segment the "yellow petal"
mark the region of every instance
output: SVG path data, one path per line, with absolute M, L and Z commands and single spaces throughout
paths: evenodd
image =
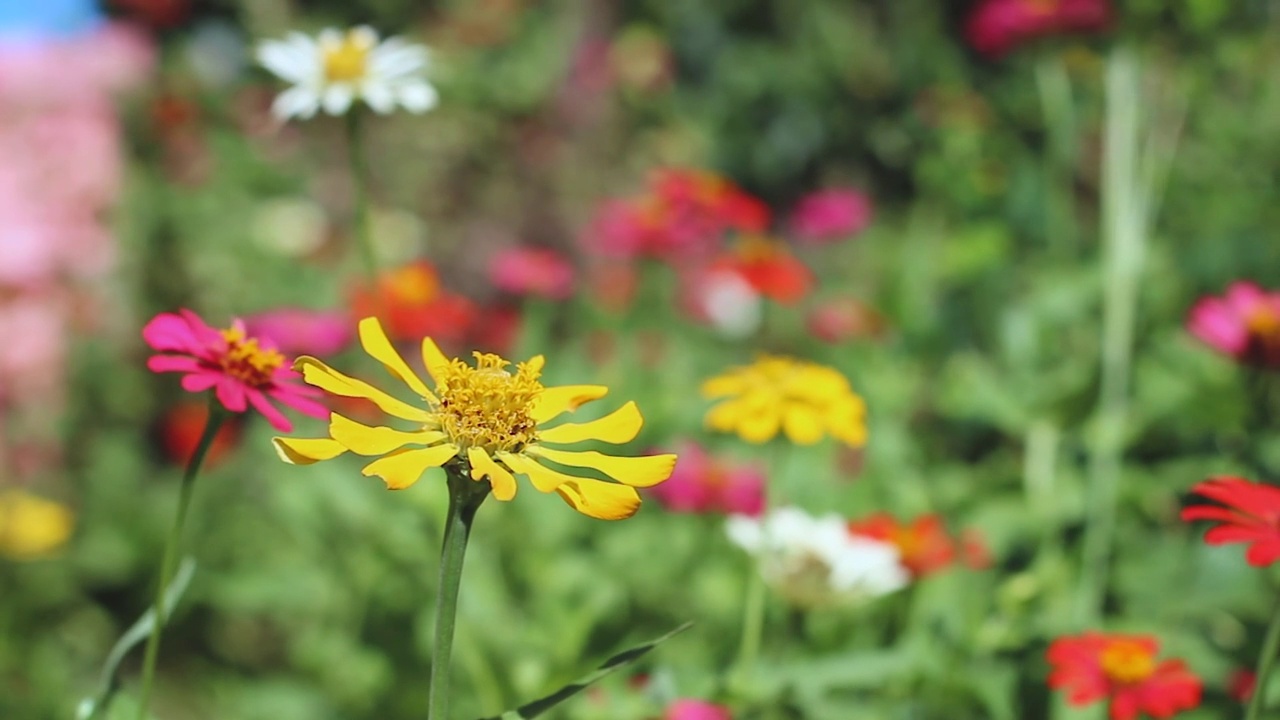
M 608 388 L 603 386 L 591 385 L 574 385 L 545 388 L 536 401 L 531 414 L 532 419 L 539 424 L 558 416 L 565 412 L 575 410 L 583 404 L 600 398 L 607 394 Z
M 783 417 L 783 428 L 787 436 L 792 442 L 802 445 L 810 445 L 818 443 L 824 437 L 824 431 L 822 417 L 815 409 L 805 403 L 792 402 L 785 406 Z
M 347 448 L 340 443 L 328 438 L 313 439 L 276 437 L 271 440 L 274 447 L 281 460 L 287 463 L 297 465 L 307 465 L 334 458 L 346 452 Z
M 705 417 L 704 422 L 707 428 L 721 432 L 735 432 L 741 413 L 741 404 L 734 400 L 726 400 L 712 407 Z
M 388 339 L 377 317 L 367 317 L 360 321 L 358 327 L 362 346 L 367 354 L 384 365 L 389 372 L 403 382 L 420 397 L 434 399 L 434 396 L 422 381 L 407 364 Z
M 441 466 L 459 453 L 459 447 L 450 443 L 427 448 L 414 448 L 397 450 L 367 465 L 361 473 L 366 476 L 377 476 L 383 479 L 389 489 L 395 490 L 407 488 L 416 482 L 427 469 Z
M 540 374 L 545 364 L 545 357 L 542 355 L 536 355 L 529 359 L 524 364 L 533 371 Z
M 492 488 L 494 497 L 503 501 L 509 501 L 515 496 L 517 487 L 515 479 L 513 475 L 494 461 L 483 448 L 473 446 L 468 449 L 467 456 L 471 466 L 471 475 L 474 480 L 481 480 L 487 475 Z
M 634 401 L 629 401 L 616 411 L 599 419 L 583 423 L 566 423 L 550 429 L 537 431 L 540 441 L 561 444 L 574 443 L 589 440 L 596 440 L 614 444 L 625 443 L 634 439 L 643 425 L 643 419 Z
M 295 361 L 293 367 L 302 374 L 305 382 L 335 395 L 368 399 L 378 406 L 382 411 L 399 418 L 422 423 L 434 421 L 434 415 L 425 409 L 413 407 L 364 382 L 342 374 L 314 357 L 302 356 Z
M 667 479 L 674 468 L 677 457 L 673 454 L 633 457 L 623 457 L 606 455 L 595 451 L 586 451 L 574 452 L 532 446 L 526 448 L 526 452 L 564 465 L 595 469 L 622 483 L 637 487 L 650 487 Z
M 737 433 L 742 439 L 754 444 L 760 444 L 768 441 L 777 435 L 781 421 L 781 408 L 774 406 L 755 407 L 747 410 L 738 418 L 736 426 Z
M 9 490 L 0 493 L 0 554 L 19 560 L 32 560 L 55 552 L 67 542 L 74 528 L 74 516 L 70 510 L 59 503 L 17 490 Z
M 430 337 L 425 337 L 422 342 L 422 354 L 424 365 L 434 382 L 439 386 L 442 372 L 443 369 L 448 367 L 450 363 L 449 359 L 441 352 L 435 342 Z
M 625 519 L 635 514 L 642 502 L 638 494 L 632 487 L 585 478 L 576 478 L 560 486 L 557 490 L 562 499 L 576 510 L 591 517 L 607 520 L 616 520 Z
M 331 437 L 346 448 L 358 454 L 368 456 L 380 456 L 410 444 L 419 445 L 429 445 L 445 438 L 446 434 L 442 432 L 425 430 L 414 432 L 405 432 L 386 427 L 369 427 L 336 413 L 332 413 L 329 429 Z
M 496 457 L 517 473 L 526 475 L 537 490 L 545 493 L 556 490 L 561 484 L 575 480 L 576 476 L 568 475 L 545 467 L 533 460 L 522 455 L 511 453 L 499 452 Z
M 708 379 L 701 385 L 701 394 L 708 399 L 740 394 L 745 386 L 743 380 L 735 374 L 727 374 Z

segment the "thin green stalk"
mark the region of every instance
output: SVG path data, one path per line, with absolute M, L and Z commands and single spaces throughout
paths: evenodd
M 449 672 L 457 613 L 457 602 L 461 580 L 465 553 L 475 514 L 491 488 L 490 483 L 471 480 L 463 470 L 451 466 L 447 471 L 448 478 L 449 500 L 441 554 L 430 677 L 428 720 L 448 720 Z
M 376 286 L 378 275 L 378 263 L 372 233 L 368 192 L 368 163 L 361 137 L 361 114 L 354 109 L 347 115 L 347 134 L 348 156 L 353 192 L 354 232 L 369 286 L 370 293 L 376 300 Z
M 208 418 L 195 450 L 187 465 L 181 481 L 178 504 L 173 525 L 166 542 L 153 606 L 156 620 L 153 632 L 149 635 L 144 658 L 142 680 L 137 716 L 138 720 L 146 718 L 149 699 L 151 693 L 162 632 L 168 618 L 165 596 L 177 563 L 182 533 L 192 496 L 196 477 L 207 453 L 227 416 L 215 399 L 211 398 Z
M 751 574 L 748 584 L 744 609 L 741 642 L 738 654 L 734 664 L 735 674 L 740 679 L 745 679 L 754 669 L 759 657 L 766 614 L 766 585 L 754 561 L 749 566 Z
M 1280 599 L 1277 599 L 1257 667 L 1255 688 L 1247 709 L 1246 720 L 1259 720 L 1262 716 L 1262 711 L 1266 704 L 1266 694 L 1267 686 L 1277 654 L 1280 650 Z

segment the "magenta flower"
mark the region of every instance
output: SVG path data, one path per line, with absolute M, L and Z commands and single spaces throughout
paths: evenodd
M 763 512 L 765 495 L 765 475 L 757 469 L 746 465 L 732 465 L 711 456 L 703 449 L 692 442 L 684 443 L 677 453 L 678 458 L 674 471 L 667 481 L 649 490 L 664 507 L 673 512 L 694 513 L 717 513 L 756 516 Z
M 993 58 L 1001 57 L 1020 45 L 1039 38 L 1065 34 L 1099 32 L 1109 26 L 1112 20 L 1111 0 L 983 0 L 969 16 L 966 28 L 966 36 L 971 46 L 978 52 Z
M 1246 364 L 1270 368 L 1280 368 L 1280 292 L 1265 292 L 1250 282 L 1236 282 L 1229 286 L 1223 296 L 1202 298 L 1190 311 L 1187 322 L 1188 331 L 1207 345 Z
M 551 249 L 525 246 L 504 248 L 493 258 L 489 267 L 489 277 L 494 286 L 505 292 L 523 296 L 534 296 L 557 300 L 566 299 L 573 293 L 574 271 L 572 264 L 561 254 Z
M 728 708 L 699 700 L 683 699 L 674 702 L 667 707 L 663 720 L 733 720 Z
M 864 230 L 871 223 L 873 212 L 871 201 L 864 193 L 852 188 L 833 188 L 812 193 L 802 198 L 793 209 L 790 221 L 791 230 L 797 241 L 809 244 L 825 243 L 847 238 Z
M 292 355 L 329 355 L 341 351 L 354 340 L 349 314 L 338 311 L 320 311 L 297 308 L 281 308 L 250 316 L 244 320 L 246 333 L 251 336 L 270 338 L 280 351 Z
M 218 330 L 210 327 L 194 313 L 184 309 L 177 314 L 161 312 L 143 328 L 143 337 L 152 348 L 164 354 L 152 356 L 146 365 L 154 372 L 183 372 L 182 387 L 189 392 L 202 392 L 213 388 L 219 402 L 230 411 L 242 414 L 251 405 L 282 433 L 292 431 L 292 423 L 270 402 L 274 400 L 312 417 L 329 418 L 329 409 L 309 398 L 321 396 L 321 391 L 292 382 L 301 377 L 286 366 L 284 357 L 269 340 L 247 336 L 243 322 L 236 320 L 230 329 Z

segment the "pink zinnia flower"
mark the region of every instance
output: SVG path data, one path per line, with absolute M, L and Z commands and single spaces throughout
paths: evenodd
M 352 341 L 353 335 L 347 313 L 340 311 L 319 311 L 297 308 L 282 308 L 253 315 L 244 320 L 246 333 L 251 336 L 271 338 L 281 352 L 290 354 L 329 355 L 341 351 Z
M 1112 19 L 1111 0 L 985 0 L 970 14 L 966 28 L 966 37 L 976 51 L 994 58 L 1002 56 L 1018 46 L 1039 38 L 1064 34 L 1098 32 L 1109 26 Z
M 273 427 L 283 432 L 292 431 L 292 424 L 270 401 L 276 401 L 313 417 L 328 418 L 329 410 L 310 398 L 321 396 L 320 391 L 292 382 L 301 377 L 285 365 L 285 358 L 268 339 L 247 336 L 243 322 L 236 320 L 230 329 L 218 330 L 210 327 L 194 313 L 184 309 L 179 314 L 163 313 L 152 319 L 143 330 L 143 337 L 152 348 L 164 354 L 152 356 L 146 365 L 154 372 L 183 372 L 182 387 L 189 392 L 202 392 L 213 388 L 219 402 L 230 411 L 242 413 L 251 405 L 266 417 Z
M 1202 298 L 1192 309 L 1187 320 L 1187 330 L 1209 346 L 1244 363 L 1261 367 L 1280 368 L 1280 292 L 1265 292 L 1250 282 L 1236 282 L 1229 286 L 1223 296 Z
M 674 702 L 667 707 L 663 720 L 733 720 L 728 708 L 699 700 L 683 699 Z
M 556 300 L 566 299 L 573 293 L 574 271 L 572 264 L 559 253 L 548 248 L 518 246 L 503 249 L 493 258 L 489 267 L 490 281 L 500 290 L 517 295 L 541 297 Z
M 677 454 L 678 459 L 674 471 L 667 481 L 650 490 L 664 507 L 673 512 L 704 513 L 718 513 L 757 516 L 764 510 L 765 475 L 751 466 L 730 464 L 713 457 L 695 443 L 685 443 Z
M 860 191 L 850 188 L 835 188 L 812 193 L 802 198 L 793 209 L 789 225 L 796 239 L 809 244 L 824 243 L 847 238 L 864 230 L 871 223 L 873 211 L 870 199 Z

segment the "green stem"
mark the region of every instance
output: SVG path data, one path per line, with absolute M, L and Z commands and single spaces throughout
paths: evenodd
M 349 164 L 353 191 L 354 219 L 354 232 L 369 286 L 370 293 L 376 298 L 376 286 L 378 275 L 378 265 L 376 251 L 373 242 L 368 191 L 368 164 L 360 134 L 361 114 L 354 110 L 347 115 L 347 139 Z
M 759 658 L 766 612 L 766 588 L 764 580 L 758 570 L 756 562 L 752 561 L 749 566 L 750 576 L 744 608 L 741 642 L 737 658 L 734 664 L 736 677 L 745 681 L 753 670 Z
M 430 677 L 428 720 L 448 720 L 449 672 L 457 612 L 457 603 L 466 548 L 475 514 L 491 488 L 490 483 L 471 480 L 464 470 L 451 466 L 447 471 L 448 478 L 449 500 L 441 554 Z
M 1267 685 L 1277 653 L 1280 649 L 1280 599 L 1278 599 L 1269 626 L 1257 667 L 1255 688 L 1246 713 L 1246 720 L 1258 720 L 1266 703 L 1266 695 Z
M 165 605 L 165 594 L 170 582 L 177 562 L 182 533 L 193 492 L 196 477 L 205 457 L 226 417 L 216 400 L 211 397 L 209 413 L 203 432 L 183 474 L 175 519 L 165 546 L 153 607 L 156 619 L 153 632 L 149 635 L 144 658 L 141 691 L 139 697 L 137 719 L 142 720 L 147 717 L 147 708 L 155 673 L 156 662 L 163 629 L 167 619 L 167 609 Z

